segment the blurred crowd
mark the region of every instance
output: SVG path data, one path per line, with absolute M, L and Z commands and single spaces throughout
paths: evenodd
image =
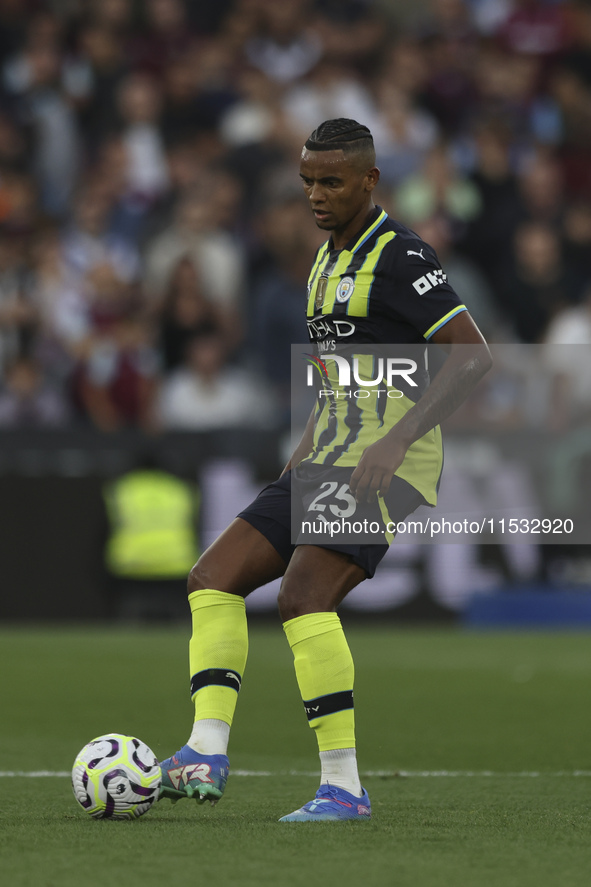
M 435 247 L 449 278 L 491 342 L 591 344 L 591 0 L 90 0 L 0 0 L 0 428 L 84 425 L 108 431 L 124 428 L 200 430 L 254 424 L 265 427 L 287 420 L 289 397 L 289 344 L 305 341 L 304 289 L 313 252 L 322 240 L 302 196 L 297 169 L 301 144 L 324 118 L 355 117 L 373 130 L 382 176 L 376 201 Z

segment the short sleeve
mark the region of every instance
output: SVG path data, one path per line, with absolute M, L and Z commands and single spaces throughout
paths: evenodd
M 424 339 L 428 340 L 453 317 L 467 309 L 451 286 L 434 250 L 420 239 L 396 237 L 392 243 L 385 269 L 390 280 L 386 280 L 386 286 L 392 291 L 387 300 L 388 306 L 399 317 L 416 329 Z

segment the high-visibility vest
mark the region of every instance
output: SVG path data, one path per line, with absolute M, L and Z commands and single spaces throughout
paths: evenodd
M 199 556 L 196 528 L 200 499 L 197 487 L 163 471 L 139 468 L 105 485 L 104 494 L 111 531 L 105 550 L 105 563 L 111 574 L 132 579 L 176 579 L 187 575 Z

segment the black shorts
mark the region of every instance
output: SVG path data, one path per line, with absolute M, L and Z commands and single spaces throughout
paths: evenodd
M 354 469 L 317 466 L 296 467 L 294 474 L 290 471 L 263 489 L 256 499 L 237 516 L 248 522 L 263 534 L 288 564 L 297 545 L 310 544 L 347 554 L 371 578 L 389 547 L 382 532 L 380 540 L 369 543 L 345 541 L 342 533 L 334 543 L 325 534 L 320 537 L 313 532 L 300 532 L 302 521 L 312 503 L 316 503 L 314 514 L 306 516 L 316 518 L 321 514 L 320 507 L 330 506 L 329 492 L 336 491 L 337 500 L 333 507 L 346 506 L 346 500 L 338 499 L 339 491 L 344 487 L 348 491 L 348 481 Z M 395 475 L 384 501 L 388 519 L 395 524 L 403 520 L 426 500 L 414 487 Z M 372 505 L 361 506 L 355 515 L 356 520 L 373 522 L 384 517 L 383 511 L 375 501 Z M 297 495 L 292 496 L 292 489 L 298 490 Z M 292 525 L 295 529 L 292 535 Z

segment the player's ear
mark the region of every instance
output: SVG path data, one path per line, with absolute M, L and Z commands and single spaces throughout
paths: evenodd
M 375 188 L 379 181 L 380 175 L 380 171 L 378 167 L 373 167 L 367 171 L 365 178 L 365 185 L 367 191 L 371 191 Z

